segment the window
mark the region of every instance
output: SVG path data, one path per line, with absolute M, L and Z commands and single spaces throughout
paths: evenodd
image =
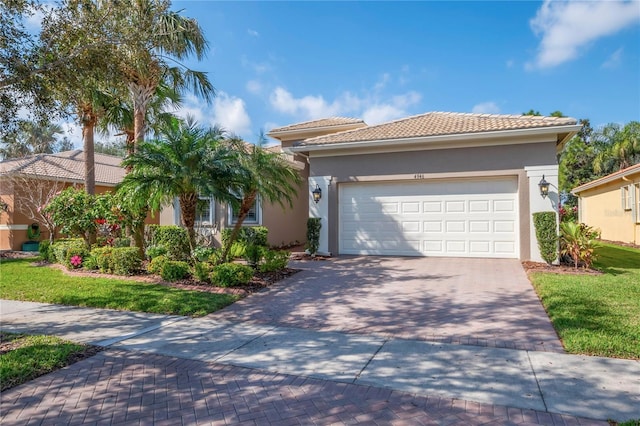
M 213 197 L 199 197 L 199 199 L 196 208 L 195 227 L 205 227 L 214 225 L 215 215 L 215 206 Z
M 622 187 L 621 188 L 621 201 L 622 209 L 626 211 L 631 210 L 633 204 L 631 199 L 632 195 L 632 191 L 631 186 L 624 186 Z
M 633 201 L 635 217 L 635 223 L 640 223 L 640 183 L 637 183 L 633 185 L 633 195 L 635 196 Z
M 261 212 L 260 200 L 256 199 L 244 220 L 243 225 L 260 225 L 262 221 Z M 231 206 L 228 207 L 229 215 L 229 224 L 235 224 L 238 217 L 237 212 L 233 210 Z

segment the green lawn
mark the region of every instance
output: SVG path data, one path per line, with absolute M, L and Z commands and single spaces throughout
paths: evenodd
M 531 280 L 568 352 L 570 353 L 634 359 L 640 359 L 640 250 L 608 244 L 604 244 L 597 251 L 599 257 L 594 266 L 605 273 L 601 275 L 564 275 L 548 273 L 531 273 Z
M 0 264 L 0 298 L 6 299 L 50 303 L 79 306 L 176 315 L 202 316 L 220 309 L 236 301 L 238 297 L 233 295 L 181 290 L 165 286 L 120 279 L 66 276 L 61 270 L 34 264 L 35 258 L 3 260 Z
M 27 335 L 2 332 L 0 336 L 0 343 L 10 346 L 10 350 L 0 355 L 0 391 L 2 391 L 68 365 L 82 358 L 95 354 L 99 349 L 90 346 L 77 344 L 52 336 L 36 335 Z

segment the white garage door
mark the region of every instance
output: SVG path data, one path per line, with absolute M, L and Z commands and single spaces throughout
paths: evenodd
M 341 254 L 433 256 L 518 258 L 517 183 L 515 179 L 468 180 L 363 184 L 341 184 L 339 192 L 340 213 L 339 250 Z

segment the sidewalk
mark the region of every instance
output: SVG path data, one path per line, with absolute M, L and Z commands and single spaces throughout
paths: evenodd
M 165 357 L 198 361 L 198 368 L 221 368 L 227 366 L 270 376 L 275 374 L 324 383 L 333 386 L 352 386 L 376 393 L 375 401 L 382 403 L 393 392 L 440 401 L 461 401 L 479 415 L 481 407 L 509 407 L 534 414 L 531 424 L 554 424 L 539 420 L 544 413 L 570 416 L 574 418 L 627 420 L 640 417 L 640 363 L 636 361 L 508 349 L 458 345 L 312 330 L 260 324 L 236 323 L 205 318 L 201 319 L 8 301 L 0 302 L 1 330 L 53 334 L 72 340 L 115 348 L 98 356 L 105 359 L 144 353 Z M 83 361 L 80 368 L 86 368 L 87 362 Z

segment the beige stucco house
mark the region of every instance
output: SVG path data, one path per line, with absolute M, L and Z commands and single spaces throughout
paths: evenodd
M 493 257 L 541 260 L 531 218 L 533 212 L 557 210 L 557 154 L 565 143 L 581 128 L 573 118 L 431 112 L 373 126 L 356 119 L 336 118 L 306 122 L 274 129 L 267 134 L 281 141 L 283 150 L 292 154 L 300 161 L 306 160 L 309 173 L 307 195 L 309 216 L 321 218 L 320 252 L 332 254 L 476 257 Z M 553 185 L 548 197 L 541 197 L 538 184 L 543 177 Z M 314 189 L 321 190 L 321 199 L 316 203 L 311 195 Z
M 35 220 L 25 211 L 27 207 L 18 200 L 30 197 L 34 200 L 44 200 L 48 196 L 69 186 L 84 187 L 84 155 L 81 149 L 51 154 L 40 154 L 0 162 L 0 232 L 0 250 L 20 250 L 23 243 L 27 241 L 27 229 Z M 96 193 L 111 192 L 124 176 L 124 169 L 120 166 L 121 158 L 113 156 L 95 153 L 95 162 Z M 41 240 L 48 239 L 49 236 L 44 226 L 41 226 Z M 43 195 L 33 194 L 37 191 Z M 153 219 L 149 218 L 151 224 Z
M 572 192 L 578 196 L 578 212 L 580 222 L 601 230 L 602 239 L 636 244 L 640 244 L 640 164 L 635 165 L 574 188 Z

